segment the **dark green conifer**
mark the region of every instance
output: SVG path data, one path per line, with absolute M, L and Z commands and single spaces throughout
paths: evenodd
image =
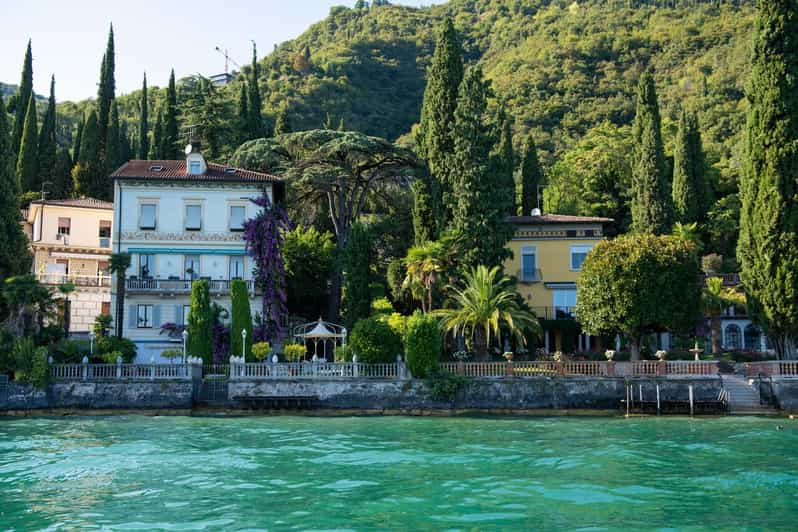
M 0 95 L 0 192 L 0 247 L 0 282 L 8 277 L 27 273 L 30 269 L 30 255 L 28 251 L 28 241 L 20 225 L 19 192 L 18 181 L 14 170 L 15 156 L 11 149 L 11 141 L 9 133 L 8 117 L 1 93 Z
M 773 342 L 779 357 L 793 358 L 798 340 L 798 209 L 798 44 L 798 4 L 794 1 L 758 0 L 751 73 L 746 91 L 749 104 L 746 129 L 743 172 L 740 184 L 741 209 L 740 218 L 740 232 L 737 254 L 742 267 L 741 276 L 750 308 Z
M 235 279 L 231 281 L 231 316 L 230 339 L 230 354 L 236 356 L 241 356 L 244 350 L 243 345 L 242 330 L 246 330 L 246 360 L 251 363 L 251 348 L 253 341 L 253 327 L 251 310 L 248 291 L 246 282 L 240 279 Z
M 288 113 L 287 104 L 284 102 L 280 107 L 277 115 L 275 120 L 274 131 L 274 135 L 279 135 L 292 132 L 292 129 Z
M 38 146 L 38 179 L 39 183 L 53 183 L 55 178 L 56 164 L 56 152 L 57 148 L 56 139 L 56 104 L 54 92 L 55 86 L 54 75 L 51 79 L 49 100 L 47 109 L 45 113 L 39 133 Z
M 73 163 L 68 149 L 62 148 L 57 148 L 55 168 L 51 186 L 49 187 L 50 193 L 48 197 L 55 199 L 63 199 L 71 197 L 73 193 L 73 183 L 71 173 Z
M 696 114 L 683 109 L 681 113 L 674 145 L 674 163 L 672 193 L 675 219 L 683 223 L 703 222 L 712 203 L 710 186 L 706 178 L 705 164 L 698 121 Z
M 97 115 L 98 124 L 99 152 L 101 157 L 105 158 L 105 146 L 109 124 L 111 104 L 115 97 L 115 55 L 113 26 L 110 25 L 106 49 L 102 61 L 100 79 L 98 90 L 97 106 L 98 110 Z M 103 166 L 108 166 L 107 161 L 98 161 Z
M 166 105 L 163 126 L 161 144 L 161 155 L 163 159 L 171 160 L 178 159 L 180 155 L 178 143 L 179 139 L 178 135 L 177 112 L 177 97 L 174 70 L 172 69 L 167 89 L 166 98 Z
M 82 141 L 82 137 L 83 131 L 85 124 L 85 117 L 79 117 L 77 125 L 77 129 L 76 134 L 73 140 L 72 160 L 76 162 L 80 159 L 80 148 Z
M 104 167 L 100 164 L 99 153 L 100 146 L 99 139 L 99 128 L 96 110 L 92 109 L 88 115 L 84 126 L 80 151 L 80 157 L 77 161 L 72 171 L 73 185 L 77 195 L 101 199 L 110 199 L 110 188 Z
M 38 178 L 38 146 L 37 119 L 35 97 L 31 91 L 28 101 L 22 138 L 17 159 L 16 172 L 20 190 L 25 191 L 38 191 L 40 188 L 40 182 Z
M 373 259 L 373 240 L 370 230 L 359 221 L 352 225 L 343 258 L 344 286 L 343 314 L 345 324 L 350 330 L 358 320 L 369 316 L 371 312 L 371 270 Z
M 422 245 L 428 241 L 435 239 L 436 235 L 436 219 L 433 210 L 433 195 L 431 189 L 434 185 L 432 178 L 429 176 L 422 176 L 415 180 L 412 187 L 413 197 L 413 219 L 414 241 L 416 246 Z
M 495 200 L 496 191 L 499 187 L 499 182 L 492 167 L 490 154 L 494 143 L 493 129 L 487 111 L 488 84 L 484 81 L 481 68 L 477 66 L 467 70 L 460 87 L 455 114 L 454 141 L 454 154 L 451 161 L 453 175 L 457 177 L 453 192 L 456 200 L 451 225 L 460 243 L 461 265 L 467 269 L 481 264 L 490 267 L 501 264 L 508 255 L 506 244 L 512 235 L 512 229 L 506 221 L 505 205 Z
M 513 215 L 517 210 L 515 203 L 516 196 L 514 175 L 515 167 L 515 155 L 512 142 L 512 126 L 503 104 L 499 109 L 496 124 L 498 128 L 496 134 L 497 142 L 493 156 L 493 165 L 497 188 L 494 196 L 494 200 L 506 216 Z
M 148 158 L 152 160 L 160 160 L 164 159 L 162 150 L 163 146 L 162 141 L 162 126 L 163 116 L 161 108 L 158 108 L 155 125 L 152 131 L 152 137 L 150 143 Z
M 92 108 L 86 118 L 82 132 L 79 156 L 76 161 L 79 163 L 90 162 L 95 163 L 98 161 L 99 149 L 99 129 L 97 112 Z
M 438 35 L 431 65 L 428 72 L 419 126 L 416 137 L 416 146 L 419 156 L 427 162 L 431 174 L 436 181 L 436 186 L 431 187 L 433 211 L 436 216 L 436 233 L 439 234 L 449 222 L 453 201 L 452 194 L 455 177 L 451 170 L 450 158 L 454 150 L 454 132 L 452 131 L 459 87 L 463 78 L 462 51 L 457 33 L 451 20 L 447 17 L 443 23 Z
M 530 132 L 523 148 L 520 164 L 520 170 L 518 192 L 518 203 L 519 207 L 518 214 L 521 215 L 529 216 L 532 210 L 538 207 L 538 185 L 542 183 L 542 174 L 540 166 L 535 143 L 533 137 Z
M 116 100 L 111 103 L 105 146 L 105 172 L 109 175 L 121 165 L 120 156 L 120 131 L 118 111 Z
M 15 157 L 17 157 L 21 143 L 28 104 L 30 97 L 33 92 L 32 83 L 32 54 L 31 41 L 29 40 L 25 54 L 23 64 L 20 83 L 16 97 L 16 101 L 15 118 L 11 142 L 11 150 Z
M 647 71 L 641 76 L 637 91 L 636 114 L 633 127 L 633 136 L 635 143 L 632 168 L 632 193 L 631 208 L 634 232 L 660 234 L 671 232 L 671 188 L 666 172 L 664 150 L 662 141 L 659 109 L 653 76 Z
M 253 53 L 250 77 L 248 84 L 249 95 L 248 100 L 248 110 L 249 114 L 248 125 L 250 139 L 259 138 L 263 136 L 262 116 L 262 100 L 259 85 L 260 70 L 257 58 L 256 46 L 253 41 Z
M 240 86 L 238 103 L 237 126 L 240 142 L 241 143 L 250 140 L 248 123 L 249 119 L 249 115 L 247 97 L 247 85 L 245 80 L 243 80 Z
M 139 106 L 139 119 L 138 146 L 137 157 L 140 159 L 147 159 L 149 151 L 149 136 L 148 113 L 148 102 L 147 85 L 146 72 L 143 78 L 141 99 Z

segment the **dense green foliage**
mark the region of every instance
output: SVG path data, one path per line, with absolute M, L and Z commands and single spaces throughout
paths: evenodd
M 37 170 L 38 174 L 37 178 L 38 184 L 47 183 L 53 183 L 57 181 L 56 172 L 57 154 L 56 131 L 56 111 L 55 88 L 55 78 L 52 76 L 50 86 L 50 93 L 47 106 L 39 133 L 38 146 L 37 153 L 38 157 Z
M 27 191 L 36 190 L 39 184 L 38 165 L 38 156 L 37 152 L 38 146 L 37 120 L 35 100 L 32 95 L 29 99 L 25 116 L 25 120 L 16 167 L 17 178 L 22 190 Z
M 529 216 L 532 210 L 539 207 L 538 202 L 538 186 L 543 183 L 543 177 L 533 136 L 529 135 L 524 144 L 520 158 L 520 168 L 517 186 L 516 203 L 518 207 L 517 214 L 522 215 Z
M 349 329 L 359 320 L 370 315 L 372 296 L 370 286 L 372 276 L 371 271 L 373 260 L 373 238 L 368 228 L 360 223 L 355 223 L 351 229 L 346 249 L 343 254 L 344 289 L 343 310 L 344 323 Z
M 751 74 L 747 94 L 750 104 L 747 120 L 744 170 L 740 188 L 741 210 L 738 255 L 742 267 L 741 274 L 749 302 L 768 334 L 774 341 L 778 354 L 783 357 L 789 349 L 789 339 L 798 338 L 798 217 L 798 40 L 798 5 L 793 1 L 759 0 Z
M 2 97 L 0 97 L 0 190 L 4 191 L 0 195 L 0 282 L 9 277 L 25 273 L 30 266 L 30 256 L 28 250 L 28 242 L 20 224 L 19 197 L 19 188 L 15 170 L 15 160 L 11 147 L 11 140 L 9 136 L 8 118 Z
M 102 58 L 97 98 L 98 146 L 98 153 L 100 158 L 96 161 L 99 167 L 104 169 L 110 165 L 110 161 L 107 160 L 106 153 L 109 123 L 112 103 L 115 98 L 115 51 L 113 25 L 110 26 L 105 52 Z
M 285 232 L 283 245 L 281 249 L 286 272 L 287 305 L 291 314 L 313 319 L 324 314 L 326 309 L 327 282 L 333 267 L 335 248 L 332 233 L 318 231 L 314 226 L 304 227 L 300 225 L 290 231 Z
M 163 159 L 179 159 L 181 152 L 178 145 L 178 111 L 177 92 L 174 71 L 172 69 L 166 91 L 164 118 L 160 152 Z
M 392 329 L 388 323 L 377 316 L 373 316 L 359 320 L 351 331 L 349 338 L 349 347 L 361 363 L 391 363 L 396 361 L 396 356 L 402 354 L 402 344 L 400 336 Z
M 190 310 L 188 318 L 188 326 L 187 351 L 189 356 L 202 358 L 205 363 L 211 363 L 213 351 L 213 318 L 209 290 L 209 283 L 205 280 L 198 280 L 192 283 Z
M 700 317 L 699 265 L 693 243 L 677 237 L 645 235 L 624 236 L 599 242 L 587 256 L 577 283 L 578 293 L 576 311 L 579 322 L 586 332 L 594 335 L 622 333 L 629 337 L 632 360 L 639 359 L 640 342 L 645 334 L 668 329 L 674 331 L 693 332 Z
M 236 356 L 241 356 L 244 351 L 242 344 L 243 340 L 241 331 L 246 330 L 246 359 L 251 359 L 252 349 L 252 345 L 254 341 L 252 317 L 249 299 L 249 295 L 246 281 L 239 279 L 231 280 L 231 316 L 230 339 L 230 353 Z
M 16 94 L 14 98 L 13 112 L 15 117 L 11 137 L 11 151 L 14 155 L 18 154 L 22 142 L 24 126 L 26 122 L 26 116 L 28 109 L 28 103 L 33 93 L 32 82 L 32 51 L 31 42 L 29 39 L 24 57 L 20 83 Z
M 149 151 L 149 104 L 147 92 L 147 79 L 145 73 L 143 78 L 140 98 L 139 109 L 138 140 L 138 146 L 137 157 L 140 159 L 147 159 Z
M 406 364 L 414 378 L 424 378 L 430 375 L 437 366 L 441 353 L 441 332 L 438 320 L 427 314 L 423 314 L 417 311 L 407 321 L 405 344 Z
M 706 171 L 700 131 L 697 117 L 694 112 L 683 110 L 680 116 L 673 152 L 674 160 L 672 194 L 676 220 L 684 223 L 703 222 L 711 205 L 712 195 L 711 187 L 706 178 Z

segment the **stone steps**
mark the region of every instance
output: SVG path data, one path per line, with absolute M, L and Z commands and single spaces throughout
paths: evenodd
M 761 415 L 776 414 L 776 409 L 768 405 L 762 405 L 758 388 L 753 385 L 753 382 L 741 376 L 735 375 L 722 375 L 722 384 L 728 395 L 729 410 L 731 414 L 742 415 Z

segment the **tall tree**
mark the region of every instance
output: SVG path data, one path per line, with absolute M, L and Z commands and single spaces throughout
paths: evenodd
M 32 83 L 32 55 L 31 42 L 29 39 L 24 58 L 20 83 L 16 98 L 15 121 L 12 135 L 11 146 L 12 153 L 17 156 L 21 144 L 29 98 L 33 92 Z
M 30 259 L 27 238 L 23 232 L 20 221 L 18 180 L 14 170 L 15 156 L 11 149 L 11 141 L 9 133 L 8 117 L 1 93 L 0 96 L 0 191 L 0 250 L 0 282 L 8 277 L 25 274 L 30 268 Z
M 371 275 L 371 270 L 373 259 L 373 242 L 371 233 L 368 228 L 357 221 L 351 228 L 349 239 L 343 257 L 343 267 L 345 280 L 343 306 L 344 323 L 351 330 L 359 319 L 368 317 L 371 312 L 371 293 L 370 289 Z
M 64 199 L 72 196 L 73 188 L 73 183 L 71 173 L 73 162 L 68 149 L 64 148 L 57 148 L 56 159 L 54 173 L 52 179 L 52 184 L 49 188 L 50 192 L 50 197 L 56 199 Z
M 671 221 L 671 200 L 670 187 L 666 174 L 664 150 L 661 135 L 660 115 L 654 80 L 650 72 L 645 72 L 640 79 L 637 92 L 636 114 L 633 127 L 634 149 L 631 211 L 634 231 L 641 233 L 663 234 L 670 231 Z
M 262 112 L 262 100 L 260 92 L 259 83 L 260 71 L 257 56 L 256 46 L 253 41 L 253 55 L 250 76 L 248 83 L 249 94 L 248 99 L 248 107 L 249 117 L 248 122 L 249 136 L 251 139 L 263 137 Z
M 76 134 L 73 140 L 73 144 L 72 157 L 73 161 L 77 162 L 80 158 L 80 149 L 82 141 L 83 130 L 85 125 L 85 117 L 80 116 L 78 121 Z
M 102 159 L 97 161 L 102 166 L 109 166 L 109 163 L 105 161 L 105 150 L 112 102 L 115 98 L 115 55 L 113 25 L 111 24 L 109 31 L 105 53 L 102 60 L 97 102 L 98 116 L 98 122 L 99 154 Z
M 188 321 L 187 351 L 189 356 L 202 358 L 205 363 L 211 363 L 213 354 L 213 316 L 208 281 L 203 278 L 192 283 L 190 306 Z
M 497 142 L 492 159 L 492 165 L 497 187 L 495 191 L 494 199 L 503 213 L 507 216 L 514 214 L 518 210 L 515 206 L 515 189 L 514 172 L 516 164 L 512 141 L 512 126 L 503 104 L 499 109 L 496 124 L 498 128 L 496 134 Z
M 707 212 L 712 203 L 710 186 L 706 177 L 705 164 L 698 121 L 696 114 L 683 109 L 681 113 L 674 148 L 674 165 L 672 191 L 672 197 L 676 219 L 682 223 L 703 222 Z
M 163 115 L 162 110 L 159 106 L 156 116 L 156 121 L 151 134 L 151 139 L 149 149 L 148 158 L 154 160 L 160 160 L 164 159 L 162 138 L 163 136 Z
M 98 116 L 95 110 L 91 109 L 85 120 L 81 139 L 80 152 L 76 162 L 81 163 L 89 162 L 96 163 L 98 160 L 100 141 L 99 133 Z
M 114 321 L 114 331 L 117 338 L 123 338 L 123 331 L 125 300 L 125 282 L 126 272 L 131 264 L 131 257 L 130 253 L 113 253 L 109 258 L 108 268 L 111 273 L 115 275 L 116 301 L 116 305 Z
M 27 103 L 25 117 L 22 139 L 19 150 L 16 167 L 17 178 L 22 191 L 37 191 L 40 183 L 38 177 L 38 158 L 37 154 L 38 148 L 37 119 L 35 99 L 35 95 L 31 92 Z
M 275 121 L 274 130 L 274 135 L 278 135 L 292 132 L 291 122 L 288 113 L 287 104 L 284 102 L 280 107 L 277 114 Z
M 54 92 L 55 88 L 54 75 L 51 80 L 48 106 L 43 119 L 38 141 L 38 181 L 41 183 L 50 183 L 50 187 L 46 190 L 52 191 L 52 184 L 55 179 L 57 147 L 56 142 L 56 104 Z
M 527 138 L 521 156 L 518 189 L 518 214 L 528 216 L 534 208 L 538 208 L 538 185 L 542 183 L 542 174 L 534 140 L 531 134 Z
M 139 114 L 138 148 L 138 152 L 137 157 L 140 159 L 147 159 L 149 151 L 149 135 L 148 112 L 148 98 L 146 72 L 143 78 Z
M 750 104 L 747 119 L 744 162 L 740 188 L 741 203 L 740 232 L 737 254 L 742 267 L 741 276 L 753 314 L 773 341 L 779 356 L 791 358 L 798 340 L 798 216 L 798 40 L 798 6 L 795 1 L 758 0 L 751 73 L 746 93 Z
M 491 124 L 487 112 L 488 84 L 484 81 L 481 67 L 472 67 L 466 73 L 460 88 L 455 116 L 454 154 L 451 163 L 451 170 L 457 178 L 454 191 L 456 201 L 451 226 L 454 230 L 461 247 L 461 263 L 467 268 L 473 268 L 480 264 L 490 267 L 500 264 L 509 255 L 505 245 L 512 235 L 512 229 L 505 220 L 506 214 L 504 201 L 494 201 L 495 195 L 500 186 L 496 175 L 492 168 L 490 154 L 494 141 Z
M 243 80 L 240 87 L 238 102 L 237 122 L 237 126 L 239 138 L 239 144 L 251 139 L 250 138 L 248 124 L 249 116 L 247 96 L 247 85 L 245 80 Z
M 249 298 L 249 294 L 246 282 L 240 279 L 233 279 L 230 284 L 231 292 L 231 316 L 230 339 L 230 353 L 235 356 L 240 356 L 246 350 L 246 359 L 251 361 L 252 345 L 254 340 L 252 317 Z M 242 335 L 242 331 L 246 331 L 246 345 Z
M 172 160 L 179 158 L 178 133 L 177 115 L 178 111 L 177 104 L 177 97 L 174 70 L 172 69 L 167 87 L 165 111 L 161 143 L 162 145 L 161 150 L 163 159 Z
M 87 117 L 83 132 L 80 150 L 80 157 L 72 171 L 74 187 L 78 195 L 101 199 L 110 199 L 110 189 L 106 175 L 99 159 L 99 129 L 96 110 L 92 109 Z
M 415 245 L 419 246 L 436 238 L 436 221 L 434 209 L 432 176 L 425 175 L 419 177 L 414 181 L 412 186 L 413 198 L 413 221 L 414 239 Z
M 463 67 L 461 47 L 458 36 L 451 19 L 446 17 L 438 34 L 431 65 L 428 71 L 419 126 L 416 136 L 416 151 L 422 159 L 426 160 L 431 174 L 434 178 L 431 182 L 432 210 L 436 217 L 436 236 L 444 230 L 450 219 L 453 189 L 456 176 L 451 170 L 450 157 L 454 150 L 454 119 L 458 96 L 458 89 L 463 79 Z
M 184 84 L 184 103 L 181 113 L 186 124 L 193 124 L 193 133 L 197 139 L 201 141 L 207 157 L 213 160 L 221 155 L 222 146 L 226 139 L 230 137 L 230 132 L 228 127 L 230 120 L 228 113 L 229 104 L 221 95 L 214 84 L 209 79 L 199 76 Z
M 108 175 L 120 166 L 120 131 L 118 111 L 116 99 L 111 104 L 105 143 L 105 171 Z

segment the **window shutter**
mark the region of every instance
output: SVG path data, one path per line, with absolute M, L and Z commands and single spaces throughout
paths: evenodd
M 131 305 L 128 309 L 128 327 L 132 329 L 137 327 L 137 305 Z
M 153 305 L 153 309 L 152 324 L 153 328 L 160 328 L 162 324 L 161 319 L 161 305 Z

